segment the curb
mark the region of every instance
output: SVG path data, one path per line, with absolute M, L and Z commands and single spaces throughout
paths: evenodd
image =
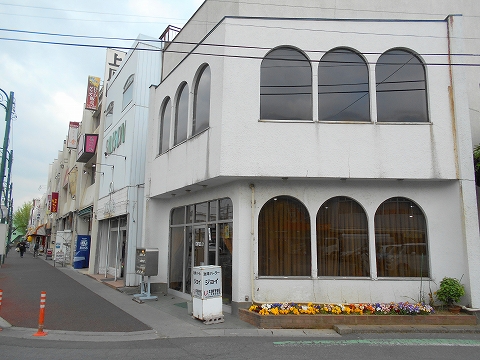
M 480 326 L 441 325 L 437 326 L 433 325 L 418 325 L 414 326 L 406 325 L 334 325 L 333 328 L 339 335 L 346 335 L 356 333 L 471 333 L 480 334 Z

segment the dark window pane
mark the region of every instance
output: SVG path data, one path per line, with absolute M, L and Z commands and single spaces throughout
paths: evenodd
M 193 127 L 192 136 L 204 130 L 209 127 L 210 107 L 210 86 L 211 80 L 210 67 L 206 66 L 203 70 L 195 86 L 194 103 L 193 123 Z
M 187 139 L 188 114 L 188 84 L 184 83 L 181 89 L 178 97 L 176 106 L 175 127 L 175 136 L 174 143 L 175 145 Z
M 184 224 L 185 222 L 185 207 L 180 207 L 172 210 L 171 220 L 171 224 L 173 225 L 180 224 Z
M 192 227 L 186 227 L 186 261 L 184 265 L 185 265 L 185 293 L 188 293 L 187 294 L 191 292 L 191 283 L 192 261 L 192 244 L 193 240 Z
M 260 102 L 260 119 L 291 120 L 312 120 L 312 78 L 310 62 L 303 54 L 296 50 L 289 48 L 280 48 L 270 52 L 263 60 L 261 67 Z
M 319 64 L 318 83 L 319 81 L 318 92 L 319 120 L 332 121 L 370 121 L 370 115 L 368 69 L 366 63 L 359 55 L 352 51 L 347 49 L 336 49 L 325 54 L 322 58 Z
M 259 240 L 258 246 L 259 250 L 258 260 L 259 266 L 259 275 L 264 276 L 311 276 L 311 249 L 310 220 L 308 212 L 304 205 L 296 199 L 286 196 L 279 196 L 268 201 L 261 209 L 258 222 Z
M 195 223 L 201 222 L 205 222 L 207 221 L 207 217 L 208 203 L 206 202 L 204 203 L 196 204 L 195 207 Z
M 179 227 L 177 228 L 171 228 L 170 255 L 170 264 L 169 283 L 169 287 L 174 290 L 183 291 L 183 274 L 184 252 L 184 227 Z
M 370 272 L 369 257 L 368 228 L 366 214 L 362 207 L 355 201 L 349 198 L 343 197 L 336 197 L 329 200 L 322 205 L 317 214 L 317 244 L 318 266 L 318 276 L 369 276 Z
M 219 199 L 219 220 L 229 220 L 233 219 L 233 204 L 230 198 Z
M 217 215 L 217 202 L 216 200 L 214 201 L 210 201 L 209 204 L 209 221 L 216 221 Z
M 169 146 L 170 129 L 171 113 L 171 102 L 169 97 L 164 105 L 161 117 L 160 132 L 160 137 L 159 152 L 160 154 L 168 150 Z
M 231 303 L 232 299 L 232 262 L 233 240 L 233 223 L 224 223 L 219 225 L 220 230 L 218 246 L 219 250 L 219 256 L 218 254 L 219 261 L 218 265 L 220 265 L 222 269 L 222 299 L 224 303 Z
M 191 205 L 187 206 L 187 223 L 193 223 L 194 213 L 194 205 Z
M 424 66 L 420 59 L 413 54 L 403 50 L 392 50 L 383 54 L 378 60 L 376 67 L 377 118 L 379 122 L 428 122 L 427 98 L 427 94 L 425 72 Z
M 380 205 L 375 214 L 375 236 L 377 271 L 378 277 L 429 277 L 429 267 L 427 243 L 426 223 L 424 215 L 420 208 L 409 199 L 397 197 L 389 199 Z

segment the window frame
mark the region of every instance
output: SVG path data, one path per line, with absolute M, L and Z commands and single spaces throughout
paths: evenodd
M 134 82 L 135 74 L 131 74 L 127 79 L 125 83 L 123 88 L 122 105 L 122 112 L 133 100 L 133 86 Z
M 210 115 L 211 93 L 211 69 L 209 64 L 202 64 L 199 68 L 196 78 L 194 87 L 193 98 L 193 105 L 192 128 L 192 136 L 194 136 L 209 128 L 210 122 Z M 199 91 L 202 91 L 200 95 L 208 94 L 207 119 L 202 119 L 200 129 L 196 129 L 198 128 L 198 112 L 199 108 L 198 103 Z M 202 80 L 206 79 L 204 76 L 207 69 L 209 74 L 208 77 L 208 90 L 200 86 L 203 85 Z
M 285 45 L 274 48 L 267 53 L 262 60 L 260 67 L 260 81 L 259 96 L 260 100 L 259 117 L 261 121 L 283 121 L 306 122 L 313 122 L 313 98 L 314 94 L 313 85 L 313 72 L 311 60 L 302 50 L 292 46 Z M 270 61 L 283 61 L 302 62 L 302 65 L 308 64 L 308 77 L 303 73 L 299 76 L 301 70 L 294 66 L 271 66 L 284 69 L 283 70 L 277 69 L 275 74 L 269 70 L 264 70 L 270 68 L 267 66 Z M 305 93 L 287 93 L 283 94 L 279 93 L 265 93 L 263 88 L 283 88 L 281 87 L 298 88 L 306 87 Z M 305 77 L 309 83 L 304 85 L 286 84 L 277 84 L 278 79 L 289 77 L 289 75 L 296 80 Z M 299 58 L 294 59 L 280 58 L 282 57 L 275 58 L 275 54 L 282 51 L 290 51 Z M 284 97 L 277 101 L 277 105 L 272 104 L 267 96 L 278 97 L 282 95 L 288 95 L 289 102 Z M 288 108 L 290 103 L 295 104 L 295 110 L 290 110 L 291 114 L 278 116 L 278 112 L 284 114 Z M 273 107 L 277 111 L 277 116 L 270 115 Z M 299 100 L 294 99 L 296 95 L 305 96 Z M 307 105 L 301 105 L 301 101 L 306 101 L 303 99 L 308 99 Z M 296 68 L 296 72 L 294 77 L 290 72 Z M 271 81 L 276 78 L 271 85 L 267 80 L 269 77 Z M 299 110 L 305 112 L 300 117 Z M 278 107 L 279 103 L 283 106 L 280 110 Z
M 258 249 L 257 256 L 258 276 L 261 278 L 279 277 L 304 278 L 311 278 L 312 274 L 311 227 L 310 215 L 307 208 L 301 201 L 294 197 L 286 195 L 281 195 L 272 198 L 265 202 L 260 210 L 257 221 L 258 229 Z M 300 220 L 306 220 L 303 224 L 299 222 L 300 229 L 293 231 L 292 220 L 297 218 L 297 214 L 301 216 Z M 282 244 L 282 238 L 289 240 L 284 254 L 281 253 Z M 268 260 L 282 257 L 282 262 L 285 258 L 285 263 L 277 264 Z M 296 241 L 291 241 L 294 234 L 296 234 L 303 232 L 303 236 Z M 290 216 L 284 217 L 285 211 L 290 212 Z M 269 219 L 272 224 L 271 229 L 267 223 Z M 275 241 L 275 233 L 280 234 Z M 303 249 L 304 257 L 300 253 Z M 291 233 L 286 233 L 289 228 Z M 284 206 L 287 209 L 280 209 Z M 285 221 L 281 225 L 281 220 Z M 284 214 L 279 213 L 283 210 Z M 302 261 L 295 262 L 297 259 Z M 266 211 L 274 211 L 269 213 Z
M 170 142 L 171 126 L 172 104 L 172 99 L 168 96 L 163 100 L 160 112 L 159 134 L 158 153 L 160 155 L 166 152 L 170 149 Z M 165 114 L 167 110 L 168 106 L 169 114 L 168 121 L 166 121 Z M 168 130 L 168 136 L 164 139 L 165 134 L 165 130 Z M 166 147 L 163 151 L 164 146 L 164 142 L 166 139 Z M 168 128 L 165 127 L 168 123 Z
M 174 142 L 173 147 L 187 140 L 188 138 L 188 130 L 189 108 L 189 89 L 188 84 L 185 80 L 178 86 L 177 94 L 175 100 L 175 105 L 174 109 L 175 113 L 174 132 Z M 184 125 L 182 121 L 182 131 L 185 127 L 185 133 L 180 135 L 184 135 L 184 139 L 183 137 L 179 140 L 179 111 L 181 110 L 185 112 L 185 119 L 181 119 L 186 122 Z M 185 105 L 184 103 L 185 108 L 179 106 L 182 100 L 182 96 L 186 96 L 185 101 Z
M 363 55 L 356 50 L 346 47 L 337 47 L 328 51 L 323 55 L 318 64 L 318 71 L 317 76 L 318 80 L 317 87 L 318 111 L 318 121 L 323 122 L 342 122 L 371 123 L 370 86 L 370 72 L 368 63 Z M 335 118 L 351 107 L 355 110 L 355 104 L 361 101 L 363 106 L 351 116 L 343 116 L 339 118 Z M 324 91 L 320 91 L 321 87 L 330 87 L 330 89 L 335 89 L 332 94 L 335 94 L 336 105 L 329 97 L 330 93 Z M 355 83 L 340 83 L 338 82 L 356 78 L 361 77 L 360 81 Z M 324 114 L 332 108 L 336 108 L 334 114 L 327 118 Z M 327 62 L 331 65 L 324 78 L 323 68 Z M 334 59 L 341 57 L 342 52 L 344 57 L 351 57 L 344 62 Z M 354 98 L 356 93 L 364 94 L 355 99 L 347 99 L 347 95 Z M 327 83 L 322 79 L 328 79 L 332 83 Z M 358 67 L 353 68 L 353 66 L 361 66 L 361 69 Z M 328 77 L 332 75 L 332 80 Z M 343 66 L 343 70 L 339 68 Z M 321 95 L 322 97 L 327 99 L 321 99 Z
M 406 48 L 396 47 L 388 50 L 382 53 L 377 60 L 375 64 L 375 87 L 376 107 L 377 117 L 376 122 L 380 124 L 387 124 L 391 123 L 398 124 L 427 124 L 431 123 L 430 118 L 430 111 L 428 101 L 428 93 L 427 68 L 424 60 L 414 51 Z M 396 89 L 394 84 L 392 89 L 381 89 L 387 84 L 389 84 L 385 81 L 409 68 L 407 66 L 411 59 L 416 59 L 416 64 L 411 64 L 419 67 L 415 69 L 421 68 L 422 78 L 414 80 L 408 80 L 404 82 L 416 83 L 423 82 L 425 88 L 421 89 L 401 89 L 399 84 Z M 394 120 L 384 120 L 389 116 L 384 116 L 383 111 L 382 104 L 388 104 L 384 108 L 391 108 L 391 101 L 386 100 L 379 98 L 379 96 L 385 98 L 387 92 L 395 93 L 396 98 L 394 103 L 404 104 L 401 107 L 397 105 L 396 107 L 404 110 L 407 109 L 411 111 L 415 104 L 415 102 L 422 98 L 422 103 L 416 105 L 417 111 L 424 112 L 421 120 L 415 120 L 416 116 L 410 116 L 410 120 L 399 120 L 395 117 Z M 411 56 L 408 61 L 402 64 L 389 63 L 389 61 L 381 62 L 382 57 L 387 58 L 390 54 L 396 52 L 403 53 L 404 56 Z M 382 80 L 378 78 L 380 73 L 379 69 L 383 66 L 388 66 L 391 65 L 399 65 L 399 68 Z M 425 96 L 412 96 L 407 100 L 408 91 L 422 91 Z M 398 109 L 392 112 L 399 113 Z M 400 97 L 404 99 L 399 100 Z

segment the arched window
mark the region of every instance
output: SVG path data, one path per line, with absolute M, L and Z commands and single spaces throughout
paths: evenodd
M 312 75 L 310 62 L 301 52 L 292 48 L 283 47 L 274 50 L 267 54 L 263 60 L 261 66 L 260 93 L 260 119 L 287 120 L 312 120 Z
M 188 97 L 189 93 L 188 90 L 188 86 L 185 82 L 180 85 L 179 91 L 177 96 L 175 118 L 175 122 L 174 145 L 175 145 L 187 139 L 188 123 Z
M 384 53 L 378 60 L 376 67 L 377 120 L 379 122 L 428 122 L 427 95 L 427 91 L 425 70 L 423 62 L 414 54 L 408 51 L 399 49 L 394 49 Z
M 133 97 L 133 88 L 134 78 L 134 74 L 130 75 L 125 84 L 123 90 L 122 110 L 123 111 L 128 104 L 132 101 Z
M 105 111 L 105 117 L 104 128 L 107 129 L 111 124 L 112 126 L 113 119 L 114 105 L 114 101 L 111 101 L 108 105 L 106 110 Z
M 262 208 L 259 215 L 258 226 L 259 237 L 258 246 L 258 264 L 260 276 L 311 276 L 311 249 L 310 220 L 308 212 L 304 205 L 296 199 L 288 196 L 278 196 L 268 201 Z
M 210 110 L 210 92 L 211 76 L 210 67 L 207 65 L 202 68 L 200 73 L 197 79 L 194 90 L 194 105 L 193 114 L 192 135 L 198 134 L 200 132 L 208 128 L 209 124 Z
M 378 277 L 429 277 L 429 264 L 427 244 L 427 238 L 426 221 L 423 212 L 415 203 L 408 199 L 400 197 L 396 197 L 387 200 L 380 205 L 375 214 L 375 241 L 376 251 L 377 273 Z
M 319 120 L 330 121 L 370 121 L 369 83 L 368 68 L 363 58 L 353 51 L 348 49 L 341 48 L 329 51 L 324 55 L 319 63 L 318 76 L 318 96 Z
M 369 254 L 368 231 L 367 217 L 363 208 L 354 200 L 347 197 L 335 197 L 325 202 L 320 208 L 317 214 L 316 224 L 317 228 L 317 234 L 318 276 L 361 276 L 366 277 L 370 275 Z
M 171 114 L 171 101 L 169 97 L 164 100 L 164 104 L 162 108 L 161 113 L 159 144 L 159 154 L 163 153 L 169 149 L 170 130 Z

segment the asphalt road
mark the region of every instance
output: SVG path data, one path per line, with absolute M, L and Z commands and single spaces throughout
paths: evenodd
M 0 269 L 0 287 L 3 291 L 3 300 L 0 312 L 1 317 L 15 327 L 38 328 L 41 291 L 46 291 L 45 324 L 45 329 L 57 330 L 103 332 L 127 332 L 148 330 L 151 328 L 146 325 L 77 282 L 54 267 L 48 262 L 40 258 L 34 258 L 28 251 L 22 259 L 17 252 L 11 251 Z
M 0 358 L 7 360 L 13 359 L 32 360 L 59 360 L 112 359 L 117 360 L 146 359 L 255 359 L 270 360 L 319 359 L 394 360 L 417 359 L 447 360 L 456 359 L 478 359 L 480 347 L 480 336 L 476 334 L 438 334 L 425 336 L 421 334 L 388 334 L 388 336 L 364 334 L 324 339 L 295 339 L 260 337 L 236 337 L 184 338 L 149 340 L 144 341 L 107 343 L 44 341 L 40 339 L 29 340 L 0 337 Z

